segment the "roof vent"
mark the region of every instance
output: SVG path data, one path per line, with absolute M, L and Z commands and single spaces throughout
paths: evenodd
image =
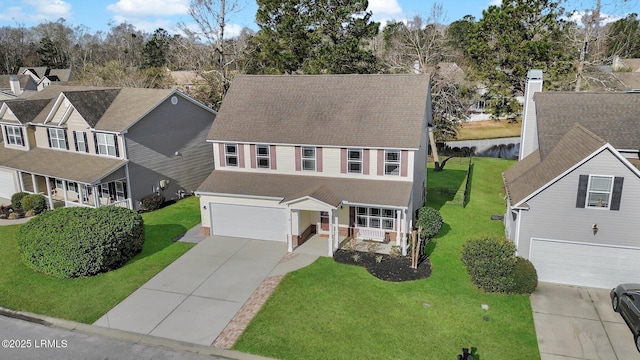
M 631 89 L 625 92 L 629 93 L 640 93 L 640 89 Z

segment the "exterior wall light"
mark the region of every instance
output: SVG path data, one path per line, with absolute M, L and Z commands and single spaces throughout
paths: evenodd
M 599 229 L 598 228 L 597 224 L 593 224 L 592 229 L 594 237 L 597 233 Z

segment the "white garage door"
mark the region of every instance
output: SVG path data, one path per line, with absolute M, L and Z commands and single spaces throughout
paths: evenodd
M 592 244 L 571 242 L 555 240 L 532 239 L 530 259 L 536 268 L 540 281 L 603 288 L 612 288 L 621 283 L 640 282 L 640 248 L 619 247 L 601 244 Z
M 14 172 L 10 171 L 0 170 L 0 198 L 10 199 L 13 194 L 17 191 L 14 180 Z
M 287 231 L 286 230 L 286 214 L 285 209 L 253 206 L 210 203 L 211 215 L 211 233 L 214 235 L 220 235 L 265 240 L 269 240 L 286 242 Z

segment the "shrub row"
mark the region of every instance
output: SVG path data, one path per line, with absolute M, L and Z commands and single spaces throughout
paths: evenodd
M 141 200 L 141 207 L 140 212 L 146 212 L 153 211 L 161 208 L 165 200 L 164 196 L 156 193 L 144 196 Z
M 462 254 L 462 260 L 474 284 L 485 291 L 490 292 L 519 293 L 532 293 L 537 285 L 537 274 L 533 265 L 529 260 L 515 256 L 516 247 L 513 243 L 505 239 L 496 239 L 488 237 L 482 237 L 475 239 L 470 239 L 463 245 Z
M 17 233 L 17 239 L 23 262 L 30 268 L 56 277 L 67 278 L 90 276 L 118 268 L 141 251 L 144 238 L 142 217 L 134 211 L 119 207 L 111 206 L 97 208 L 75 207 L 66 207 L 46 212 L 24 224 Z

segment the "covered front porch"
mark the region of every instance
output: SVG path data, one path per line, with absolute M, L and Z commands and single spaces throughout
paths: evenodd
M 382 242 L 367 240 L 350 237 L 340 236 L 338 248 L 354 250 L 364 252 L 374 252 L 378 254 L 385 254 L 387 255 L 393 252 L 396 246 L 395 243 L 390 241 Z M 309 238 L 300 245 L 294 246 L 293 252 L 303 254 L 318 256 L 332 256 L 333 254 L 328 255 L 326 250 L 327 246 L 327 237 L 320 234 L 312 234 Z
M 350 203 L 338 198 L 324 187 L 320 187 L 301 196 L 294 196 L 282 202 L 287 206 L 288 216 L 287 237 L 288 251 L 292 252 L 302 248 L 306 242 L 313 240 L 315 245 L 306 246 L 317 251 L 320 243 L 324 242 L 324 251 L 327 256 L 332 256 L 335 251 L 342 246 L 347 238 L 354 246 L 369 243 L 366 247 L 371 248 L 376 245 L 378 251 L 390 252 L 393 246 L 398 246 L 404 256 L 407 249 L 407 229 L 410 229 L 409 217 L 407 211 L 408 207 L 402 208 L 396 208 L 386 205 L 373 205 Z

